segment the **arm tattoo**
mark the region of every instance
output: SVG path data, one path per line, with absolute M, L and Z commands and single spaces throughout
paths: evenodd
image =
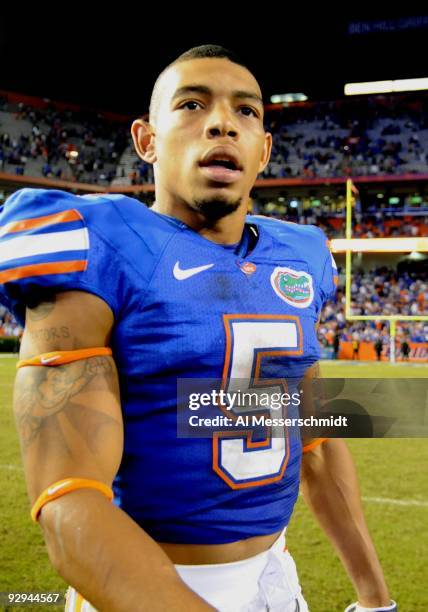
M 33 342 L 41 341 L 50 342 L 52 343 L 55 340 L 65 339 L 70 338 L 70 331 L 67 326 L 53 327 L 54 326 L 38 329 L 37 331 L 27 330 L 26 333 L 28 333 L 30 337 Z
M 84 411 L 85 420 L 80 423 L 81 433 L 87 440 L 90 433 L 87 429 L 87 423 L 91 421 L 91 417 L 98 415 L 97 425 L 117 423 L 115 419 L 96 409 L 73 402 L 73 398 L 79 393 L 100 374 L 110 388 L 113 383 L 113 370 L 111 362 L 108 357 L 93 357 L 67 366 L 45 367 L 31 367 L 31 371 L 16 388 L 15 397 L 15 416 L 21 440 L 22 446 L 24 451 L 49 428 L 61 429 L 58 419 L 60 415 L 64 414 L 70 422 L 74 420 L 73 415 L 77 407 Z M 90 429 L 98 434 L 97 427 L 91 425 Z

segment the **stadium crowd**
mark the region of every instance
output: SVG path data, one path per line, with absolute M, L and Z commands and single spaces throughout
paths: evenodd
M 21 336 L 23 331 L 22 327 L 18 324 L 13 316 L 4 306 L 0 305 L 0 337 L 17 338 Z
M 353 238 L 371 238 L 404 236 L 409 237 L 428 236 L 428 215 L 420 216 L 403 215 L 399 217 L 392 214 L 388 217 L 380 210 L 374 213 L 357 213 L 353 215 L 352 232 Z M 332 216 L 331 211 L 327 205 L 322 204 L 318 207 L 304 210 L 301 218 L 296 218 L 296 222 L 316 225 L 322 229 L 327 235 L 329 239 L 333 238 L 344 237 L 345 233 L 345 212 L 340 216 Z M 288 214 L 287 219 L 291 220 Z
M 401 273 L 386 267 L 382 267 L 369 272 L 353 272 L 351 287 L 351 307 L 353 315 L 393 315 L 397 314 L 419 316 L 428 315 L 428 273 L 411 274 L 407 272 Z M 379 339 L 386 345 L 389 341 L 389 324 L 381 321 L 358 321 L 350 323 L 345 317 L 345 305 L 344 276 L 340 273 L 340 281 L 336 300 L 328 302 L 322 312 L 318 334 L 319 340 L 323 346 L 333 346 L 336 333 L 341 341 L 350 341 L 355 340 L 375 343 Z M 397 337 L 406 339 L 412 342 L 428 342 L 428 322 L 400 322 L 398 326 Z
M 264 173 L 265 178 L 274 178 L 299 176 L 305 178 L 428 172 L 428 96 L 380 96 L 286 107 L 268 110 L 265 117 L 266 128 L 272 132 L 274 142 L 271 161 Z M 131 153 L 128 124 L 108 119 L 100 113 L 57 109 L 56 104 L 49 104 L 43 109 L 24 104 L 13 104 L 0 97 L 0 171 L 22 175 L 26 174 L 107 185 L 118 178 L 133 185 L 153 182 L 153 169 Z M 370 272 L 353 274 L 352 305 L 354 314 L 426 314 L 428 310 L 428 279 L 419 275 L 417 279 L 408 274 L 399 274 L 385 267 Z M 384 214 L 386 202 L 376 201 L 363 212 L 357 206 L 354 212 L 353 237 L 428 236 L 428 218 L 421 216 L 389 216 Z M 388 342 L 389 329 L 387 324 L 366 322 L 349 323 L 345 319 L 343 277 L 336 301 L 327 303 L 322 315 L 318 338 L 324 346 L 332 346 L 337 335 L 342 340 L 378 341 Z M 331 203 L 319 199 L 317 204 L 288 208 L 272 204 L 272 210 L 262 205 L 259 212 L 321 227 L 330 239 L 344 235 L 344 211 L 332 213 Z M 19 338 L 23 330 L 4 308 L 0 306 L 0 336 Z M 399 326 L 401 334 L 416 342 L 428 342 L 428 325 L 422 322 Z
M 266 127 L 273 135 L 273 146 L 271 162 L 264 172 L 264 178 L 284 178 L 297 176 L 307 178 L 417 173 L 428 172 L 428 97 L 403 96 L 399 97 L 376 96 L 361 98 L 355 101 L 346 100 L 316 103 L 270 111 L 266 117 Z
M 127 126 L 118 122 L 108 120 L 100 114 L 88 112 L 60 111 L 53 106 L 43 110 L 21 103 L 13 106 L 0 97 L 0 171 L 21 175 L 27 175 L 109 185 L 116 175 L 117 165 L 124 150 L 128 144 L 129 138 Z
M 268 110 L 265 119 L 266 128 L 273 133 L 273 146 L 271 160 L 263 174 L 263 178 L 278 178 L 299 177 L 304 178 L 419 173 L 428 172 L 428 97 L 421 94 L 412 96 L 376 96 L 357 99 L 312 103 Z M 132 150 L 128 126 L 124 123 L 108 120 L 101 113 L 91 112 L 58 111 L 52 103 L 47 109 L 38 109 L 22 103 L 15 105 L 0 97 L 0 170 L 20 175 L 38 172 L 40 176 L 69 179 L 76 181 L 109 184 L 116 178 L 125 179 L 128 184 L 153 183 L 152 167 L 139 160 Z M 37 167 L 33 165 L 27 170 L 30 160 L 39 160 Z M 9 133 L 7 126 L 14 125 L 14 137 Z M 27 127 L 19 135 L 19 122 Z

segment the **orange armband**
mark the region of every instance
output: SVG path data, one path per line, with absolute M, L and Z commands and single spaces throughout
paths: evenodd
M 95 348 L 80 349 L 68 351 L 56 351 L 41 354 L 29 359 L 19 361 L 16 366 L 17 369 L 26 366 L 57 366 L 67 364 L 72 362 L 89 358 L 95 356 L 112 356 L 112 350 L 107 347 L 97 347 Z
M 35 523 L 38 519 L 40 512 L 44 505 L 70 492 L 83 488 L 91 488 L 102 492 L 111 502 L 114 496 L 112 489 L 105 484 L 99 481 L 83 478 L 66 478 L 52 484 L 42 492 L 34 504 L 31 511 L 31 518 Z
M 321 444 L 327 441 L 329 438 L 318 438 L 303 446 L 302 451 L 303 453 L 312 451 L 315 448 Z

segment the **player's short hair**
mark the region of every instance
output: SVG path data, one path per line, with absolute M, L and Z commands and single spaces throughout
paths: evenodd
M 192 59 L 209 58 L 226 58 L 233 62 L 248 68 L 238 56 L 236 53 L 222 46 L 208 44 L 210 45 L 203 45 L 194 47 L 183 53 L 170 64 L 171 65 Z
M 168 69 L 176 64 L 194 59 L 215 58 L 224 58 L 247 69 L 249 72 L 253 73 L 250 67 L 240 59 L 236 53 L 220 45 L 207 44 L 191 48 L 179 56 L 164 68 L 157 78 L 153 88 L 150 103 L 149 111 L 150 121 L 155 117 L 159 101 L 159 84 L 162 77 Z

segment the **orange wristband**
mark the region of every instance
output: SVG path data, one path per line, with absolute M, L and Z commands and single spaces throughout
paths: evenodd
M 105 484 L 99 481 L 83 478 L 66 478 L 52 484 L 43 491 L 38 498 L 32 508 L 31 513 L 32 520 L 36 522 L 43 506 L 67 493 L 83 488 L 92 488 L 101 492 L 112 502 L 114 496 L 112 489 Z
M 303 446 L 302 451 L 303 453 L 312 451 L 315 448 L 321 444 L 327 441 L 329 438 L 318 438 L 307 444 L 308 445 Z
M 95 356 L 108 356 L 112 355 L 112 350 L 107 347 L 98 347 L 94 348 L 80 349 L 68 351 L 57 351 L 44 353 L 29 359 L 19 361 L 16 366 L 17 369 L 26 366 L 57 366 L 67 364 L 75 361 L 89 358 Z

